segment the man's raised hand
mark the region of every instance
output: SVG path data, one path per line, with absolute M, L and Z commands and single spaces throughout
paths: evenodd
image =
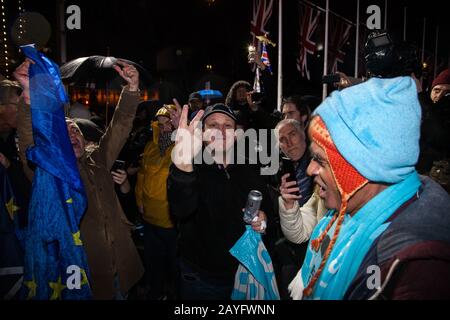
M 138 91 L 139 89 L 139 73 L 136 68 L 136 67 L 125 62 L 121 60 L 117 60 L 116 65 L 112 66 L 119 74 L 128 84 L 129 88 L 129 91 Z
M 173 101 L 176 107 L 176 110 L 170 109 L 168 110 L 170 115 L 170 119 L 173 126 L 176 130 L 179 126 L 180 118 L 181 118 L 182 108 L 180 104 L 177 99 L 174 98 Z M 187 106 L 186 104 L 185 106 Z
M 19 82 L 23 90 L 22 95 L 22 96 L 27 104 L 30 104 L 29 79 L 29 69 L 30 65 L 35 63 L 31 60 L 32 59 L 26 58 L 24 62 L 19 66 L 16 69 L 13 74 L 14 78 Z
M 202 138 L 201 119 L 205 111 L 200 110 L 188 125 L 188 112 L 189 108 L 186 104 L 182 110 L 177 131 L 176 130 L 175 146 L 172 152 L 172 161 L 177 167 L 179 169 L 186 172 L 192 172 L 193 168 L 192 161 L 201 149 L 202 147 Z

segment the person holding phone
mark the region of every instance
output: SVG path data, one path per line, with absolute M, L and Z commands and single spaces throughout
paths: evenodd
M 245 130 L 250 128 L 257 129 L 272 129 L 276 124 L 274 119 L 267 110 L 267 107 L 262 96 L 255 99 L 258 93 L 254 92 L 252 87 L 249 82 L 241 80 L 234 82 L 229 91 L 225 100 L 225 105 L 232 109 L 235 112 L 239 112 L 243 122 L 247 124 Z
M 291 207 L 293 200 L 297 200 L 298 204 L 301 206 L 309 200 L 312 192 L 312 179 L 306 175 L 306 169 L 309 162 L 309 157 L 306 151 L 306 138 L 304 128 L 302 124 L 296 120 L 292 119 L 282 120 L 275 128 L 275 135 L 277 138 L 281 152 L 286 156 L 282 163 L 285 170 L 282 181 L 290 181 L 286 188 L 297 187 L 298 190 L 294 191 L 300 193 L 295 198 L 289 197 L 285 200 L 290 200 L 286 203 Z M 286 171 L 287 167 L 291 168 Z
M 306 148 L 306 139 L 304 127 L 301 122 L 293 119 L 284 119 L 275 127 L 275 134 L 281 151 L 284 156 L 281 163 L 281 172 L 282 176 L 278 204 L 280 220 L 280 232 L 288 241 L 279 242 L 276 249 L 278 259 L 276 267 L 279 275 L 279 287 L 282 298 L 288 298 L 288 285 L 294 277 L 305 256 L 306 248 L 306 243 L 318 221 L 322 218 L 326 211 L 317 193 L 313 191 L 313 179 L 306 174 L 306 169 L 310 162 L 310 158 Z
M 128 179 L 128 174 L 126 170 L 126 165 L 125 161 L 120 160 L 116 160 L 112 170 L 111 173 L 113 181 L 119 186 L 119 189 L 122 194 L 127 194 L 131 191 L 131 187 L 130 183 Z
M 119 60 L 114 68 L 127 84 L 123 89 L 112 120 L 97 145 L 87 148 L 86 140 L 79 126 L 71 119 L 66 119 L 68 134 L 77 162 L 88 200 L 88 206 L 80 225 L 81 237 L 86 252 L 91 278 L 90 284 L 95 300 L 125 299 L 129 291 L 141 278 L 144 270 L 139 255 L 131 237 L 132 225 L 125 217 L 116 194 L 110 171 L 129 135 L 140 99 L 139 86 L 139 74 L 135 67 Z M 14 75 L 21 84 L 23 91 L 18 110 L 18 127 L 20 156 L 23 163 L 27 166 L 25 151 L 34 145 L 32 130 L 30 103 L 29 68 L 32 61 L 28 59 L 17 68 Z M 29 179 L 32 179 L 33 172 L 28 168 Z
M 307 175 L 306 169 L 310 162 L 309 154 L 306 151 L 306 140 L 304 128 L 298 121 L 291 119 L 285 119 L 280 122 L 275 129 L 275 134 L 278 140 L 281 151 L 289 158 L 282 162 L 285 167 L 291 161 L 290 168 L 291 172 L 284 170 L 281 181 L 279 203 L 279 207 L 280 221 L 283 232 L 288 240 L 295 243 L 303 243 L 309 240 L 312 231 L 316 224 L 324 215 L 326 210 L 318 195 L 317 190 L 313 190 L 313 179 Z

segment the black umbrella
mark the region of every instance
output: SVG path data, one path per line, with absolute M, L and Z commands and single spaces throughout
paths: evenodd
M 131 65 L 135 66 L 139 73 L 141 89 L 150 86 L 152 81 L 148 72 L 140 65 L 134 62 L 125 59 L 117 58 L 110 56 L 103 56 L 93 55 L 95 56 L 81 57 L 68 62 L 60 67 L 61 78 L 65 84 L 93 89 L 105 89 L 107 98 L 106 103 L 106 121 L 108 121 L 109 97 L 108 90 L 121 89 L 121 85 L 125 85 L 125 81 L 121 78 L 117 72 L 113 67 L 119 59 L 120 60 Z
M 120 88 L 120 85 L 125 84 L 124 80 L 120 77 L 113 67 L 116 63 L 118 59 L 136 67 L 139 73 L 141 87 L 146 87 L 151 85 L 151 78 L 148 72 L 140 65 L 134 62 L 124 59 L 117 58 L 110 56 L 101 56 L 96 55 L 92 56 L 78 58 L 68 62 L 60 67 L 61 77 L 65 84 L 86 87 L 97 89 L 103 88 L 110 89 Z

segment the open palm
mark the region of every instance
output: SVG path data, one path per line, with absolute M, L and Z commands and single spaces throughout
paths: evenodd
M 181 171 L 192 172 L 193 170 L 192 161 L 201 149 L 202 147 L 202 140 L 201 119 L 205 111 L 200 110 L 196 115 L 192 121 L 188 124 L 188 106 L 185 105 L 182 110 L 175 139 L 175 146 L 172 153 L 172 161 Z

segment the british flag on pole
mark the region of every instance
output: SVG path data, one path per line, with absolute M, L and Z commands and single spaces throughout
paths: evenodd
M 251 22 L 251 28 L 252 42 L 254 46 L 258 49 L 258 52 L 261 52 L 261 46 L 260 48 L 261 42 L 255 37 L 265 35 L 268 33 L 265 29 L 265 27 L 272 14 L 273 8 L 273 4 L 274 0 L 253 0 L 253 18 Z
M 313 35 L 316 30 L 319 23 L 320 11 L 317 10 L 306 4 L 299 2 L 300 21 L 299 36 L 299 57 L 297 60 L 297 68 L 300 72 L 302 76 L 307 78 L 309 81 L 310 77 L 310 73 L 308 69 L 308 54 L 313 55 L 316 51 L 316 42 L 313 41 Z
M 330 14 L 330 37 L 328 57 L 328 64 L 330 73 L 336 73 L 338 70 L 338 63 L 344 63 L 344 59 L 346 54 L 343 50 L 346 43 L 349 38 L 350 32 L 352 25 L 345 21 L 341 18 L 334 15 L 335 14 Z
M 272 71 L 270 62 L 266 46 L 266 45 L 263 41 L 262 46 L 261 62 L 265 65 L 266 65 L 271 75 L 272 73 Z

